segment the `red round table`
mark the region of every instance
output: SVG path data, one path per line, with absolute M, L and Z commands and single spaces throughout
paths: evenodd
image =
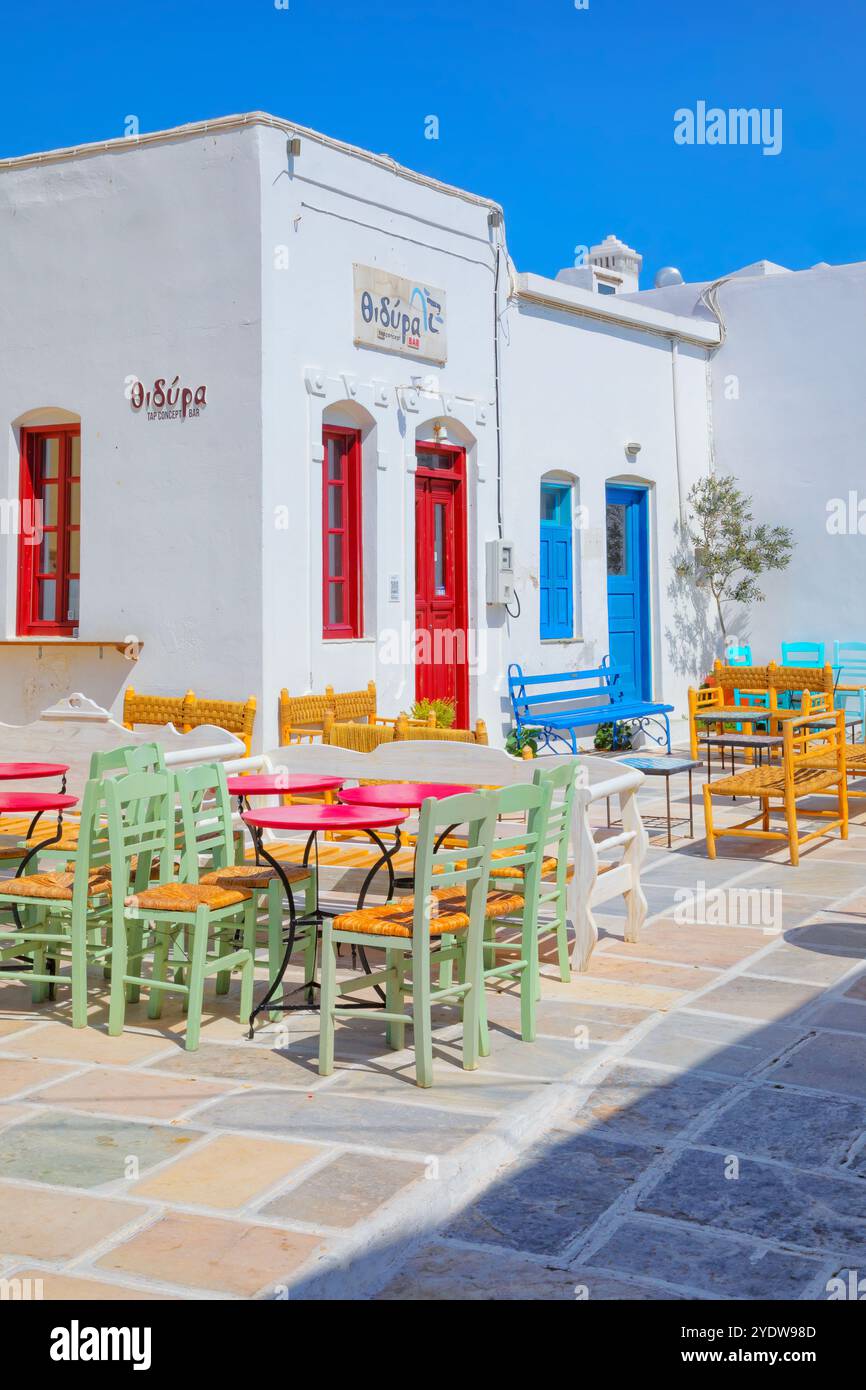
M 404 807 L 410 809 L 419 809 L 423 802 L 431 797 L 439 799 L 461 794 L 475 789 L 466 785 L 433 783 L 391 783 L 343 789 L 340 793 L 340 802 L 353 806 L 388 807 Z
M 266 1009 L 286 1011 L 313 1009 L 312 990 L 319 987 L 315 980 L 305 982 L 300 988 L 308 993 L 307 1003 L 271 1003 L 280 987 L 292 954 L 298 922 L 314 922 L 317 932 L 323 918 L 318 903 L 318 873 L 316 880 L 317 903 L 313 915 L 302 918 L 297 917 L 291 886 L 281 863 L 267 852 L 261 833 L 263 829 L 309 831 L 302 862 L 308 866 L 311 851 L 315 846 L 317 859 L 317 837 L 320 830 L 361 830 L 380 848 L 381 856 L 366 877 L 359 898 L 359 908 L 375 873 L 386 864 L 389 874 L 388 899 L 393 895 L 394 883 L 392 856 L 377 833 L 379 829 L 396 828 L 406 819 L 406 811 L 398 809 L 354 807 L 345 805 L 280 806 L 259 808 L 243 813 L 243 819 L 253 833 L 257 863 L 263 857 L 281 879 L 289 906 L 289 929 L 283 961 L 264 998 L 251 1012 L 249 1037 L 253 1038 L 255 1016 Z M 345 1007 L 370 1008 L 382 1007 L 363 1001 L 357 1001 Z M 358 948 L 365 970 L 370 973 L 364 952 Z M 376 987 L 383 1002 L 382 992 Z
M 14 877 L 22 877 L 31 859 L 62 838 L 62 812 L 77 804 L 78 797 L 63 793 L 39 792 L 0 792 L 0 814 L 9 813 L 33 814 L 24 840 L 30 840 L 43 813 L 50 811 L 58 811 L 56 834 L 32 847 L 20 861 Z M 18 929 L 23 929 L 16 904 L 10 902 L 9 907 Z M 52 772 L 35 775 L 56 775 L 57 768 L 52 766 Z M 49 765 L 33 764 L 29 766 L 45 766 Z M 10 766 L 28 766 L 24 765 L 5 765 Z
M 283 794 L 312 794 L 340 789 L 344 779 L 336 777 L 301 774 L 289 774 L 284 771 L 270 773 L 228 777 L 227 784 L 229 793 L 245 801 L 252 795 Z
M 0 762 L 0 781 L 9 780 L 18 780 L 37 779 L 57 776 L 65 779 L 65 775 L 68 771 L 68 765 L 33 762 Z
M 470 786 L 459 784 L 425 783 L 410 783 L 406 782 L 349 788 L 340 792 L 340 801 L 351 806 L 392 807 L 404 807 L 411 810 L 418 810 L 427 798 L 443 799 L 475 789 Z M 456 827 L 456 823 L 445 828 L 438 837 L 434 849 L 438 850 L 446 838 Z M 413 874 L 395 881 L 399 886 L 414 887 L 414 871 Z M 396 830 L 395 844 L 389 854 L 393 857 L 401 847 L 400 828 Z M 371 872 L 371 876 L 382 866 L 378 863 Z

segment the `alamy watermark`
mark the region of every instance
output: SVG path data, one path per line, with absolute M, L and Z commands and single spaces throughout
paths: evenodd
M 25 544 L 35 546 L 41 543 L 44 532 L 44 507 L 41 499 L 0 498 L 0 536 L 20 536 Z
M 761 145 L 763 155 L 777 156 L 782 151 L 782 108 L 732 108 L 727 110 L 715 107 L 708 107 L 706 101 L 698 100 L 694 109 L 680 108 L 674 112 L 674 142 L 680 145 Z
M 678 889 L 675 893 L 674 922 L 685 925 L 712 925 L 760 928 L 770 935 L 781 932 L 783 925 L 782 893 L 780 889 L 758 888 L 734 888 L 712 889 L 700 880 L 693 889 Z

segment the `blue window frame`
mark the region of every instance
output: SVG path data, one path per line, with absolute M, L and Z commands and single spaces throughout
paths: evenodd
M 540 638 L 545 639 L 562 639 L 574 636 L 572 488 L 567 484 L 542 482 L 540 510 Z

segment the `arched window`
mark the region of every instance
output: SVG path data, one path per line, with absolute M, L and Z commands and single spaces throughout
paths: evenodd
M 80 424 L 56 424 L 21 428 L 21 441 L 18 612 L 17 630 L 19 635 L 72 635 L 79 623 L 80 549 Z
M 572 483 L 555 477 L 542 479 L 540 503 L 540 637 L 544 640 L 566 639 L 575 636 L 574 488 Z

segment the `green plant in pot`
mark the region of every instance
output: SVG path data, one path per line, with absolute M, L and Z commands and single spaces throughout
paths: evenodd
M 506 739 L 505 751 L 513 756 L 520 757 L 524 756 L 524 750 L 528 748 L 531 752 L 533 757 L 537 756 L 538 750 L 538 740 L 540 736 L 540 730 L 527 728 L 520 729 L 512 728 Z
M 610 723 L 604 723 L 598 726 L 594 738 L 594 747 L 599 751 L 605 752 L 630 750 L 632 746 L 633 724 L 623 722 L 618 725 L 618 732 L 616 748 L 614 750 L 614 725 Z
M 411 716 L 416 719 L 427 720 L 432 712 L 434 714 L 437 727 L 447 729 L 453 725 L 456 717 L 456 704 L 451 698 L 437 698 L 431 699 L 425 698 L 414 702 L 411 711 Z

